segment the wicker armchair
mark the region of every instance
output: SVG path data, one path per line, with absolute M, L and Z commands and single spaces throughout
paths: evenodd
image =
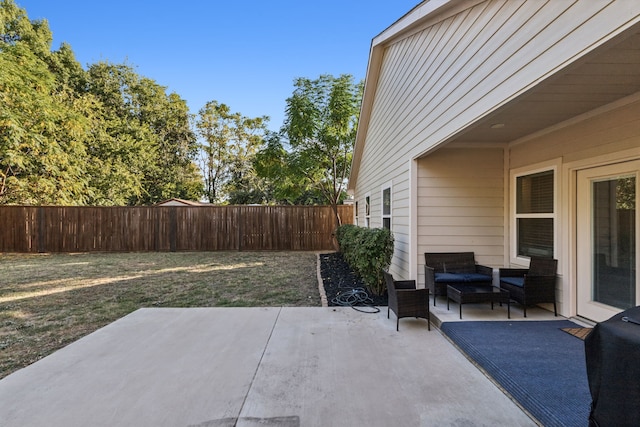
M 426 319 L 428 323 L 428 330 L 430 330 L 429 293 L 429 289 L 416 289 L 416 282 L 413 280 L 406 280 L 400 281 L 394 280 L 390 273 L 383 271 L 388 293 L 388 319 L 392 310 L 397 315 L 396 330 L 399 331 L 399 319 L 405 317 L 413 317 Z
M 452 253 L 424 253 L 425 263 L 424 267 L 425 277 L 425 285 L 430 291 L 433 296 L 433 303 L 436 307 L 436 296 L 447 296 L 447 286 L 452 284 L 461 285 L 470 285 L 477 286 L 482 285 L 491 286 L 493 281 L 493 269 L 490 267 L 476 264 L 473 252 L 456 252 Z
M 529 269 L 500 268 L 500 288 L 509 291 L 510 299 L 523 305 L 524 311 L 524 317 L 526 317 L 526 306 L 533 305 L 541 303 L 553 303 L 554 309 L 554 315 L 557 316 L 556 295 L 555 285 L 556 281 L 557 259 L 538 257 L 531 257 L 530 265 Z

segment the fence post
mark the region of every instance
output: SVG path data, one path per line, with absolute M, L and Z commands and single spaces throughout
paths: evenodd
M 238 236 L 237 234 L 238 246 L 238 251 L 242 251 L 243 229 L 243 223 L 242 206 L 238 206 L 237 209 L 237 221 L 238 227 L 237 225 L 237 230 Z
M 159 209 L 153 209 L 152 212 L 153 223 L 154 231 L 153 229 L 154 235 L 154 249 L 156 252 L 159 251 L 160 243 L 160 230 L 161 226 L 160 222 L 161 214 L 161 210 Z
M 176 248 L 177 244 L 176 245 L 177 235 L 177 212 L 176 207 L 170 207 L 169 216 L 169 232 L 170 248 L 170 252 L 176 252 Z
M 45 216 L 45 210 L 42 206 L 37 209 L 38 236 L 38 253 L 42 253 L 46 252 L 45 233 L 46 229 Z

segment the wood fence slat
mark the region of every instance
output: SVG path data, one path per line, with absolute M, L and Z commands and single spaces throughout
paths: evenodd
M 0 206 L 0 252 L 110 252 L 178 251 L 279 250 L 312 251 L 334 249 L 334 216 L 330 206 L 258 206 L 122 207 Z M 343 223 L 352 223 L 353 205 L 342 205 L 337 208 Z

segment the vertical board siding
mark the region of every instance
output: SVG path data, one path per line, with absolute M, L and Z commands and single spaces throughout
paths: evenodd
M 335 227 L 333 211 L 330 206 L 255 206 L 169 207 L 62 207 L 0 206 L 0 252 L 62 252 L 121 251 L 125 252 L 170 251 L 269 250 L 292 250 L 309 251 L 334 249 L 334 236 Z M 344 224 L 353 222 L 353 205 L 340 205 L 337 210 Z

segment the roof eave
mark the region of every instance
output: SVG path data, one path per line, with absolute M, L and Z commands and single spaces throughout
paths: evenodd
M 348 191 L 354 192 L 356 186 L 360 163 L 371 116 L 371 112 L 377 88 L 385 48 L 391 43 L 422 29 L 427 22 L 443 19 L 446 11 L 452 9 L 458 10 L 467 8 L 471 5 L 484 0 L 426 0 L 416 6 L 373 39 L 371 45 L 366 75 L 358 127 L 354 147 L 352 162 L 348 184 Z

